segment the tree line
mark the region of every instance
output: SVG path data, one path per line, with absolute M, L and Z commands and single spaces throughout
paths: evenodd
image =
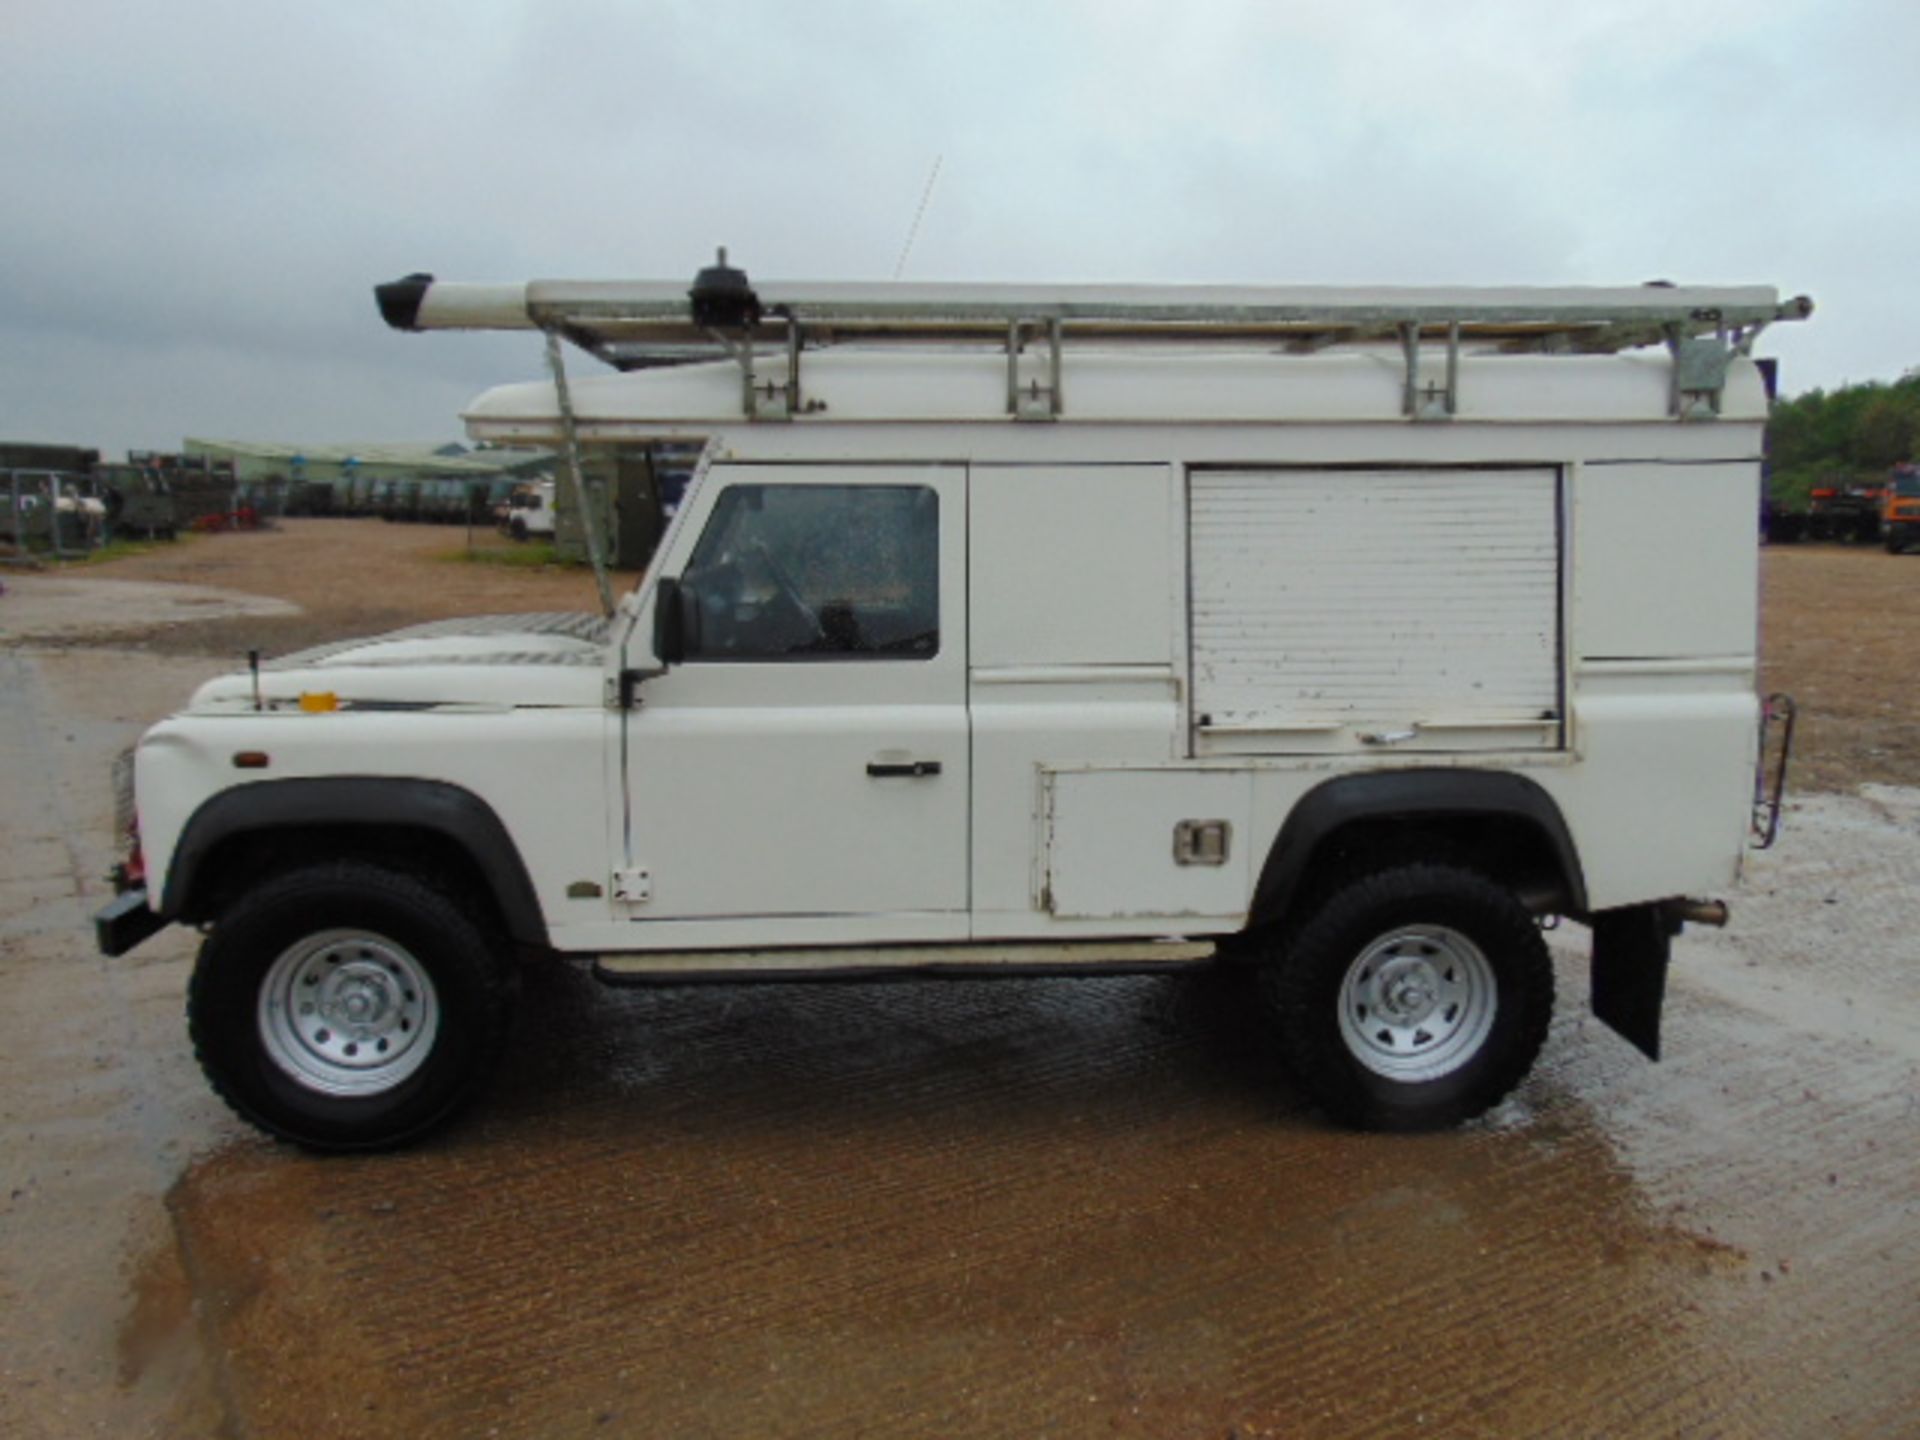
M 1920 369 L 1914 369 L 1892 383 L 1868 382 L 1826 390 L 1816 389 L 1775 403 L 1768 425 L 1769 491 L 1776 503 L 1801 507 L 1814 487 L 1879 483 L 1893 465 L 1914 460 L 1920 451 Z

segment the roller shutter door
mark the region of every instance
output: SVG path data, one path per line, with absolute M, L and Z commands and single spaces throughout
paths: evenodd
M 1365 749 L 1420 751 L 1553 748 L 1563 744 L 1561 610 L 1562 547 L 1558 471 L 1547 469 L 1451 469 L 1196 471 L 1190 477 L 1191 696 L 1196 748 L 1202 753 L 1320 752 Z

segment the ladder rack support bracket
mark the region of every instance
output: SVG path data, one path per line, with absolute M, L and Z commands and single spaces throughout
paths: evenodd
M 1063 409 L 1062 397 L 1064 323 L 1058 317 L 1047 320 L 1015 320 L 1009 323 L 1007 346 L 1008 415 L 1017 420 L 1046 421 L 1059 419 Z M 1045 382 L 1035 376 L 1022 383 L 1019 361 L 1030 332 L 1039 333 L 1043 325 L 1048 344 Z
M 1670 412 L 1679 421 L 1714 420 L 1720 415 L 1726 378 L 1734 352 L 1723 335 L 1689 337 L 1670 330 L 1667 341 L 1673 358 L 1670 400 Z
M 1416 322 L 1405 322 L 1398 327 L 1405 367 L 1402 410 L 1405 416 L 1412 421 L 1444 421 L 1452 419 L 1458 411 L 1459 365 L 1461 334 L 1461 324 L 1456 320 L 1447 325 L 1444 379 L 1421 382 L 1421 326 Z

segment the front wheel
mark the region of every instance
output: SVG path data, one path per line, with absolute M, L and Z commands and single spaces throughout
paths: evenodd
M 1442 1129 L 1481 1114 L 1505 1097 L 1529 1071 L 1544 1041 L 1553 1007 L 1553 965 L 1534 919 L 1510 893 L 1477 873 L 1451 866 L 1419 864 L 1386 869 L 1361 877 L 1334 893 L 1303 925 L 1266 974 L 1290 1068 L 1302 1088 L 1334 1119 L 1364 1129 L 1411 1131 Z
M 289 872 L 263 884 L 218 921 L 200 953 L 187 993 L 189 1028 L 200 1063 L 215 1091 L 241 1116 L 271 1134 L 317 1150 L 369 1150 L 407 1143 L 443 1123 L 472 1096 L 499 1059 L 512 1010 L 513 974 L 503 946 L 449 899 L 412 876 L 352 861 Z

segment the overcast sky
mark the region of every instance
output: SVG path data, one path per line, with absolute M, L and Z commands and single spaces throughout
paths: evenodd
M 913 279 L 1448 283 L 1764 283 L 1817 299 L 1814 321 L 1769 332 L 1787 390 L 1899 375 L 1920 362 L 1920 195 L 1913 149 L 1920 132 L 1920 3 L 1586 0 L 1580 4 L 1065 0 L 735 3 L 724 0 L 461 0 L 457 3 L 1 0 L 7 62 L 0 100 L 0 438 L 175 449 L 184 435 L 318 442 L 458 438 L 458 410 L 482 387 L 539 373 L 538 340 L 523 336 L 392 333 L 378 321 L 369 287 L 418 268 L 457 280 L 692 276 L 721 241 L 755 278 L 886 279 L 894 269 L 936 156 L 940 174 L 904 272 Z

